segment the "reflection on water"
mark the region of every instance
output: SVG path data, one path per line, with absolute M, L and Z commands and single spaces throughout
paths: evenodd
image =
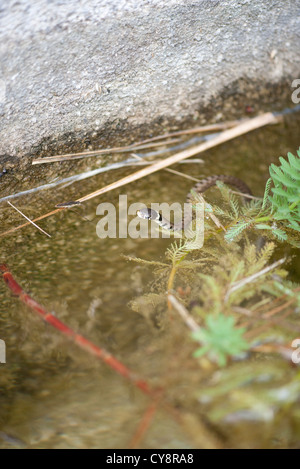
M 128 303 L 135 297 L 147 291 L 147 284 L 152 277 L 149 269 L 127 262 L 122 255 L 161 260 L 169 241 L 160 239 L 99 239 L 96 234 L 96 207 L 102 201 L 117 202 L 119 191 L 114 191 L 86 203 L 84 213 L 78 208 L 62 212 L 39 223 L 52 236 L 50 240 L 30 226 L 1 239 L 1 260 L 6 262 L 24 289 L 48 309 L 73 328 L 116 355 L 119 359 L 146 378 L 167 385 L 170 362 L 167 331 L 155 329 L 146 319 L 129 308 Z M 148 399 L 112 371 L 75 347 L 38 319 L 12 296 L 1 281 L 0 338 L 7 343 L 7 365 L 0 365 L 0 388 L 2 403 L 0 414 L 0 448 L 22 445 L 37 448 L 82 448 L 87 447 L 118 448 L 127 447 L 147 406 Z M 173 168 L 198 178 L 213 174 L 231 174 L 245 180 L 256 195 L 261 195 L 268 175 L 268 165 L 289 151 L 294 153 L 298 147 L 299 121 L 294 121 L 257 131 L 201 155 L 206 164 L 177 165 Z M 176 175 L 162 171 L 120 189 L 120 193 L 128 195 L 128 203 L 139 202 L 183 202 L 193 183 Z M 57 203 L 75 199 L 135 170 L 126 168 L 63 188 L 47 191 L 15 201 L 16 206 L 32 217 L 51 210 Z M 159 412 L 142 444 L 152 448 L 181 448 L 193 446 L 189 436 L 169 415 Z M 2 196 L 28 187 L 46 182 L 46 170 L 34 167 L 32 175 L 7 175 L 7 183 L 3 183 Z M 1 204 L 1 232 L 21 222 L 20 216 Z M 299 278 L 299 257 L 293 264 L 293 274 Z M 183 393 L 183 388 L 174 391 L 176 402 L 176 392 Z M 76 172 L 76 163 L 71 166 Z M 93 220 L 88 222 L 83 216 Z

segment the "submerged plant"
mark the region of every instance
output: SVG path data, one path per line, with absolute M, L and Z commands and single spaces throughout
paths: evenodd
M 215 361 L 221 366 L 225 366 L 227 362 L 227 357 L 237 355 L 249 349 L 249 344 L 244 340 L 243 335 L 246 330 L 245 328 L 236 329 L 235 324 L 235 318 L 231 316 L 227 317 L 221 313 L 216 316 L 212 315 L 208 315 L 205 321 L 206 328 L 201 328 L 192 334 L 193 339 L 202 344 L 202 346 L 194 352 L 194 356 L 198 358 L 206 354 L 214 361 Z
M 133 309 L 151 320 L 155 318 L 155 311 L 159 311 L 160 316 L 171 317 L 165 314 L 167 304 L 169 311 L 173 308 L 170 300 L 166 303 L 166 295 L 175 295 L 186 308 L 186 314 L 197 320 L 191 337 L 202 345 L 194 353 L 195 357 L 207 356 L 213 361 L 224 367 L 229 358 L 247 350 L 274 351 L 284 355 L 285 351 L 282 344 L 292 340 L 294 315 L 299 309 L 299 287 L 286 280 L 287 271 L 282 268 L 285 258 L 270 262 L 278 243 L 285 240 L 295 246 L 299 246 L 300 220 L 300 150 L 296 157 L 288 153 L 288 162 L 280 157 L 280 166 L 270 165 L 270 178 L 266 184 L 264 197 L 260 199 L 255 198 L 249 202 L 241 204 L 239 198 L 223 183 L 217 183 L 223 202 L 222 206 L 208 204 L 200 195 L 201 201 L 195 193 L 195 201 L 204 203 L 205 242 L 203 246 L 203 226 L 197 229 L 193 238 L 173 242 L 166 252 L 166 262 L 146 261 L 154 267 L 156 276 L 151 288 L 151 292 L 139 297 L 131 303 Z M 261 234 L 253 240 L 253 229 Z M 152 321 L 157 325 L 161 321 Z M 138 262 L 142 260 L 130 258 Z

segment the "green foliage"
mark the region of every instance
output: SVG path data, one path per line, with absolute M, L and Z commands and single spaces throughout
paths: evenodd
M 188 254 L 188 251 L 186 250 L 186 246 L 183 240 L 181 239 L 179 240 L 181 241 L 172 243 L 170 247 L 167 250 L 166 255 L 167 259 L 171 261 L 173 265 L 179 264 L 184 257 Z
M 273 227 L 275 228 L 272 230 L 273 235 L 280 241 L 286 241 L 288 239 L 288 235 L 287 234 L 284 230 L 277 228 Z
M 267 181 L 265 188 L 265 190 L 262 204 L 261 209 L 261 211 L 264 211 L 266 207 L 269 202 L 269 195 L 271 188 L 272 182 L 272 178 L 269 178 Z
M 152 329 L 160 345 L 161 375 L 167 382 L 170 390 L 179 387 L 176 397 L 176 404 L 183 407 L 191 391 L 193 398 L 193 409 L 206 417 L 214 424 L 222 423 L 222 429 L 226 427 L 229 435 L 233 424 L 235 444 L 237 434 L 245 434 L 249 445 L 249 438 L 248 421 L 259 422 L 259 434 L 253 442 L 254 447 L 265 441 L 272 421 L 276 428 L 284 418 L 284 431 L 297 432 L 296 445 L 299 439 L 300 391 L 300 370 L 291 366 L 291 358 L 294 350 L 291 344 L 299 334 L 300 295 L 299 285 L 287 279 L 288 273 L 283 267 L 288 251 L 286 244 L 277 252 L 281 242 L 299 245 L 299 230 L 294 229 L 291 222 L 300 222 L 296 217 L 297 200 L 293 198 L 292 191 L 281 181 L 281 188 L 271 177 L 266 184 L 264 197 L 244 203 L 240 196 L 235 196 L 225 184 L 218 184 L 221 200 L 218 205 L 205 203 L 205 241 L 202 247 L 201 235 L 173 243 L 166 252 L 166 260 L 146 262 L 154 268 L 154 278 L 144 293 L 130 303 L 135 313 L 141 315 Z M 283 197 L 281 205 L 288 204 L 287 218 L 279 220 L 276 206 L 272 202 L 276 193 L 276 197 Z M 286 174 L 292 164 L 298 169 L 299 159 L 289 157 L 289 161 L 281 164 Z M 170 293 L 183 306 L 181 314 L 170 301 Z M 212 215 L 224 225 L 226 232 L 214 222 Z M 278 441 L 282 438 L 282 427 L 279 428 Z M 245 422 L 247 431 L 240 431 Z M 141 259 L 130 259 L 140 263 Z M 230 359 L 238 356 L 238 360 Z
M 231 226 L 227 231 L 225 235 L 225 239 L 230 242 L 234 240 L 237 240 L 244 230 L 245 230 L 253 223 L 250 221 L 238 221 L 235 225 Z
M 201 328 L 192 334 L 193 339 L 201 343 L 202 345 L 194 354 L 195 357 L 200 357 L 206 354 L 214 361 L 215 361 L 221 366 L 225 366 L 228 357 L 237 355 L 249 349 L 248 343 L 244 340 L 243 335 L 246 329 L 242 328 L 238 329 L 235 326 L 235 320 L 233 316 L 227 317 L 222 314 L 216 316 L 212 315 L 208 315 L 205 321 L 206 328 Z
M 196 228 L 193 237 L 182 239 L 171 244 L 166 253 L 166 262 L 147 261 L 155 267 L 155 280 L 151 286 L 151 292 L 141 296 L 130 304 L 134 310 L 150 319 L 159 317 L 163 317 L 166 306 L 166 290 L 176 294 L 178 285 L 180 293 L 188 286 L 192 297 L 181 296 L 180 300 L 186 307 L 188 313 L 196 316 L 197 322 L 200 322 L 199 331 L 193 334 L 193 339 L 201 343 L 201 347 L 195 352 L 195 356 L 207 355 L 210 359 L 224 367 L 228 358 L 251 348 L 251 340 L 248 345 L 243 337 L 245 318 L 240 314 L 244 314 L 252 319 L 248 321 L 247 333 L 253 325 L 264 332 L 255 336 L 256 340 L 278 340 L 278 344 L 286 342 L 286 331 L 279 330 L 275 323 L 264 329 L 266 322 L 263 315 L 256 314 L 256 310 L 285 294 L 293 308 L 299 307 L 300 298 L 295 286 L 286 281 L 287 272 L 280 267 L 281 263 L 269 264 L 278 242 L 284 241 L 299 247 L 299 231 L 292 228 L 298 221 L 299 202 L 297 198 L 299 193 L 299 177 L 297 173 L 300 169 L 299 159 L 288 154 L 289 162 L 280 159 L 281 165 L 279 169 L 273 164 L 270 169 L 271 178 L 267 181 L 263 199 L 255 198 L 244 204 L 223 182 L 217 184 L 224 204 L 214 205 L 208 204 L 201 195 L 193 194 L 193 208 L 200 202 L 205 206 L 205 242 L 203 246 L 203 226 Z M 286 218 L 282 219 L 277 208 L 280 204 L 286 211 Z M 226 226 L 226 233 L 221 229 L 217 219 Z M 292 324 L 287 322 L 287 328 L 293 330 Z M 193 303 L 198 304 L 195 308 L 188 306 Z M 251 242 L 254 233 L 256 243 Z M 272 189 L 273 195 L 269 196 Z
M 188 253 L 202 248 L 204 239 L 204 227 L 200 226 L 193 229 L 192 225 L 188 231 L 188 238 L 182 239 L 176 242 L 172 243 L 170 247 L 167 249 L 166 256 L 172 263 L 173 266 L 178 265 L 184 260 Z
M 275 239 L 281 242 L 285 241 L 297 247 L 300 247 L 298 232 L 300 232 L 300 150 L 297 151 L 297 157 L 288 152 L 288 161 L 281 157 L 279 158 L 281 165 L 277 166 L 273 164 L 270 167 L 270 177 L 266 184 L 263 200 L 255 200 L 242 206 L 238 204 L 236 198 L 231 194 L 229 189 L 223 183 L 217 183 L 222 195 L 223 200 L 229 204 L 231 210 L 227 210 L 219 207 L 214 207 L 214 213 L 231 221 L 224 238 L 229 242 L 239 240 L 244 232 L 249 229 L 261 230 L 267 238 Z M 273 195 L 270 195 L 271 190 Z
M 240 305 L 243 302 L 262 294 L 262 285 L 273 285 L 274 281 L 272 276 L 276 273 L 279 279 L 284 276 L 279 269 L 272 270 L 264 275 L 258 276 L 249 283 L 243 283 L 244 279 L 255 274 L 259 274 L 268 264 L 275 249 L 275 243 L 268 242 L 259 252 L 253 244 L 247 243 L 244 249 L 240 249 L 236 244 L 231 244 L 227 253 L 222 255 L 222 245 L 218 251 L 219 257 L 209 273 L 199 273 L 201 284 L 199 294 L 203 305 L 197 310 L 201 316 L 205 317 L 206 312 L 217 314 L 221 311 L 230 314 L 232 306 Z M 232 291 L 232 287 L 236 286 L 237 282 L 241 284 L 240 288 Z
M 284 221 L 292 230 L 300 231 L 300 153 L 299 149 L 296 157 L 292 153 L 288 153 L 288 161 L 281 157 L 279 159 L 281 163 L 279 167 L 273 164 L 270 166 L 270 174 L 275 187 L 272 189 L 273 197 L 269 196 L 269 199 L 272 205 L 272 213 L 275 220 Z
M 300 307 L 300 292 L 297 284 L 292 283 L 294 282 L 287 281 L 283 284 L 284 283 L 275 280 L 273 284 L 269 288 L 266 286 L 264 287 L 266 291 L 268 291 L 275 295 L 279 292 L 295 300 L 295 301 L 297 305 L 299 309 Z

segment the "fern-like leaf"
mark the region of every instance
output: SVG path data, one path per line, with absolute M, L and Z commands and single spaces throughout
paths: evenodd
M 225 239 L 229 242 L 233 241 L 234 240 L 240 236 L 244 230 L 250 226 L 252 222 L 246 221 L 238 221 L 237 223 L 228 229 L 225 235 Z
M 286 232 L 280 229 L 277 228 L 272 231 L 272 232 L 275 237 L 280 241 L 284 241 L 287 240 L 287 236 Z
M 283 220 L 287 222 L 287 226 L 297 231 L 300 231 L 300 150 L 297 153 L 297 157 L 288 152 L 288 161 L 281 157 L 280 158 L 280 168 L 272 164 L 270 168 L 270 174 L 275 187 L 272 189 L 273 197 L 269 196 L 269 200 L 272 205 L 272 213 L 275 220 Z M 274 235 L 280 238 L 282 234 L 280 232 Z
M 267 181 L 265 188 L 265 190 L 262 204 L 261 211 L 263 211 L 264 210 L 266 206 L 269 201 L 269 194 L 271 189 L 272 179 L 273 178 L 269 178 Z

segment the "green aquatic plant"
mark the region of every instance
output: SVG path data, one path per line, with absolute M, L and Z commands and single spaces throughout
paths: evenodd
M 249 349 L 249 344 L 244 340 L 243 335 L 246 330 L 245 328 L 235 328 L 235 318 L 231 316 L 227 317 L 221 313 L 217 315 L 207 315 L 205 322 L 206 328 L 201 328 L 192 334 L 193 339 L 202 344 L 201 347 L 194 352 L 194 356 L 197 358 L 207 354 L 212 360 L 217 362 L 221 366 L 225 366 L 227 362 L 228 357 L 238 355 Z
M 217 205 L 208 204 L 201 195 L 194 194 L 193 207 L 200 201 L 204 207 L 204 220 L 205 242 L 203 246 L 203 225 L 196 228 L 193 238 L 177 240 L 167 249 L 165 262 L 147 261 L 147 264 L 153 266 L 155 278 L 149 292 L 131 302 L 132 309 L 158 325 L 162 323 L 161 319 L 169 317 L 172 306 L 167 299 L 169 294 L 175 295 L 199 326 L 199 330 L 193 332 L 193 339 L 201 343 L 201 348 L 196 349 L 195 356 L 205 355 L 221 366 L 225 365 L 229 357 L 235 356 L 246 350 L 253 350 L 257 344 L 272 343 L 267 350 L 280 350 L 280 344 L 292 339 L 288 332 L 294 331 L 293 320 L 299 309 L 299 296 L 298 285 L 293 284 L 286 279 L 288 272 L 281 267 L 286 261 L 285 257 L 271 261 L 279 242 L 286 241 L 295 246 L 299 246 L 299 210 L 300 150 L 295 157 L 288 153 L 288 161 L 280 158 L 280 166 L 270 165 L 270 177 L 266 185 L 263 199 L 254 198 L 245 203 L 225 185 L 221 181 L 217 183 L 222 199 Z M 277 317 L 277 311 L 283 312 L 282 317 Z M 246 329 L 247 342 L 243 336 Z M 293 318 L 286 322 L 287 315 Z M 130 259 L 141 263 L 141 259 Z M 267 320 L 275 314 L 275 319 Z M 190 293 L 185 295 L 186 288 Z M 276 327 L 280 322 L 281 328 Z M 169 311 L 166 315 L 167 305 Z
M 288 161 L 281 157 L 279 159 L 281 164 L 278 166 L 272 163 L 269 170 L 270 176 L 266 184 L 263 200 L 255 201 L 240 208 L 237 204 L 236 198 L 232 195 L 228 194 L 228 189 L 221 184 L 218 185 L 224 198 L 228 200 L 232 209 L 230 213 L 219 208 L 215 208 L 216 213 L 234 221 L 225 234 L 225 239 L 230 242 L 239 238 L 242 233 L 248 228 L 252 228 L 264 231 L 267 237 L 274 238 L 280 241 L 285 241 L 297 247 L 300 246 L 297 234 L 300 232 L 300 148 L 295 157 L 292 153 L 288 153 Z M 271 191 L 273 195 L 269 195 Z
M 287 243 L 297 245 L 299 241 L 299 231 L 293 221 L 299 222 L 298 201 L 299 187 L 294 184 L 289 188 L 284 184 L 282 176 L 272 166 L 263 199 L 253 198 L 248 203 L 222 183 L 218 183 L 221 200 L 216 203 L 205 193 L 205 241 L 202 247 L 200 235 L 189 242 L 185 238 L 176 241 L 167 249 L 165 258 L 156 263 L 151 257 L 147 264 L 154 269 L 154 277 L 144 293 L 131 302 L 132 309 L 144 317 L 163 345 L 160 355 L 162 364 L 161 375 L 171 393 L 176 386 L 180 386 L 176 402 L 179 408 L 184 408 L 188 389 L 193 393 L 191 409 L 205 415 L 212 424 L 221 424 L 226 437 L 234 430 L 235 439 L 239 437 L 245 424 L 248 445 L 250 436 L 257 433 L 249 431 L 249 421 L 254 422 L 263 446 L 265 435 L 269 435 L 270 424 L 279 429 L 278 442 L 282 436 L 282 428 L 294 435 L 296 429 L 295 448 L 299 439 L 299 418 L 300 374 L 296 366 L 292 366 L 295 355 L 294 340 L 299 337 L 300 287 L 287 278 L 289 273 L 285 267 L 289 263 Z M 297 161 L 289 156 L 289 166 Z M 275 193 L 277 188 L 283 190 L 284 194 Z M 216 223 L 212 215 L 218 218 L 220 225 Z M 166 359 L 166 348 L 170 354 Z M 141 260 L 131 258 L 140 264 Z M 257 438 L 252 445 L 257 446 Z M 291 180 L 296 181 L 295 173 Z M 280 184 L 275 178 L 281 178 Z M 284 424 L 276 425 L 283 420 Z
M 297 152 L 297 157 L 290 153 L 288 153 L 288 161 L 281 157 L 280 158 L 281 165 L 278 167 L 272 164 L 270 168 L 270 174 L 275 187 L 272 189 L 273 197 L 269 196 L 269 199 L 272 205 L 272 213 L 275 220 L 283 221 L 289 225 L 286 225 L 296 231 L 300 231 L 300 148 Z

